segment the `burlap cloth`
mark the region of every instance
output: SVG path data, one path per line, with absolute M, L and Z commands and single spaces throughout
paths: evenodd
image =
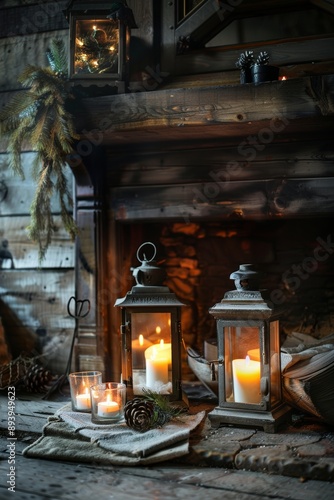
M 205 419 L 205 412 L 202 411 L 195 415 L 182 415 L 175 418 L 160 428 L 153 429 L 143 433 L 132 430 L 123 422 L 111 425 L 97 425 L 92 423 L 90 414 L 74 412 L 70 410 L 70 405 L 66 405 L 53 416 L 49 418 L 43 429 L 42 436 L 23 450 L 23 456 L 31 458 L 39 458 L 90 463 L 94 462 L 104 464 L 132 466 L 141 464 L 147 465 L 180 457 L 189 453 L 189 441 L 190 433 Z

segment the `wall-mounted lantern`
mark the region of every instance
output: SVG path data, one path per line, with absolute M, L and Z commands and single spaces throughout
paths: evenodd
M 125 92 L 128 76 L 129 48 L 131 29 L 137 28 L 132 11 L 127 5 L 125 0 L 114 2 L 107 0 L 71 0 L 64 13 L 69 23 L 70 38 L 69 77 L 72 84 L 87 86 L 94 85 L 112 85 L 118 88 L 118 92 Z
M 156 248 L 153 243 L 148 242 L 140 246 L 137 252 L 137 258 L 141 266 L 132 270 L 136 283 L 124 298 L 117 299 L 115 305 L 122 308 L 121 332 L 122 344 L 122 382 L 126 384 L 128 399 L 135 395 L 143 395 L 143 390 L 148 389 L 159 394 L 163 394 L 172 401 L 182 401 L 183 397 L 181 386 L 181 349 L 182 345 L 181 326 L 181 308 L 184 304 L 179 301 L 175 294 L 170 291 L 168 287 L 162 285 L 166 272 L 155 264 Z M 152 259 L 147 259 L 144 251 L 145 247 L 153 251 Z
M 242 426 L 261 427 L 267 432 L 275 432 L 278 425 L 290 416 L 291 410 L 282 400 L 279 319 L 280 314 L 269 301 L 266 291 L 258 289 L 258 274 L 251 264 L 240 265 L 239 270 L 231 274 L 230 278 L 235 280 L 236 290 L 227 292 L 221 302 L 212 307 L 209 311 L 214 317 L 217 323 L 218 357 L 218 382 L 219 400 L 218 405 L 208 416 L 214 426 L 218 426 L 222 423 Z

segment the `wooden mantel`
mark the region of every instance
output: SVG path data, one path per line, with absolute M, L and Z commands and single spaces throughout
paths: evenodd
M 75 110 L 77 129 L 84 139 L 89 139 L 102 146 L 114 149 L 132 145 L 139 149 L 152 148 L 154 144 L 180 144 L 182 140 L 182 149 L 186 148 L 188 143 L 197 147 L 209 145 L 214 140 L 233 142 L 238 138 L 259 132 L 261 128 L 269 126 L 276 139 L 288 136 L 308 135 L 314 139 L 332 136 L 334 120 L 334 75 L 315 76 L 265 83 L 258 85 L 253 84 L 191 88 L 165 89 L 148 92 L 139 92 L 113 96 L 82 99 Z

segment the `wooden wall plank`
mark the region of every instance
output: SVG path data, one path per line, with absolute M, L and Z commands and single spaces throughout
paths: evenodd
M 22 352 L 28 353 L 45 353 L 43 360 L 53 371 L 58 372 L 64 370 L 67 361 L 72 334 L 74 327 L 74 321 L 67 312 L 67 305 L 69 298 L 75 294 L 74 270 L 62 271 L 58 270 L 53 272 L 35 269 L 31 271 L 7 270 L 0 271 L 0 314 L 2 318 L 10 351 L 14 359 Z
M 211 217 L 216 218 L 225 218 L 233 217 L 257 220 L 279 217 L 315 217 L 334 212 L 334 177 L 314 179 L 275 179 L 258 181 L 222 182 L 218 180 L 206 183 L 176 185 L 155 187 L 117 188 L 111 190 L 110 207 L 116 220 L 132 221 L 139 220 L 159 220 L 165 218 L 186 220 Z
M 59 270 L 53 272 L 35 269 L 31 271 L 5 270 L 0 271 L 0 300 L 6 304 L 23 323 L 33 324 L 43 326 L 43 322 L 55 328 L 67 328 L 73 325 L 73 320 L 68 316 L 67 309 L 67 302 L 74 293 L 74 270 L 63 271 Z
M 26 228 L 30 222 L 30 216 L 14 216 L 10 217 L 0 217 L 0 248 L 2 248 L 5 239 L 8 243 L 8 250 L 14 260 L 6 259 L 0 261 L 0 269 L 9 269 L 13 267 L 16 269 L 35 269 L 39 267 L 38 253 L 39 249 L 37 244 L 29 239 L 27 235 Z M 61 222 L 59 217 L 55 217 L 55 232 L 47 252 L 47 257 L 41 265 L 42 269 L 64 269 L 73 268 L 75 263 L 74 243 L 66 231 Z
M 68 29 L 62 30 L 39 33 L 35 32 L 23 37 L 21 36 L 10 36 L 0 39 L 0 49 L 2 54 L 7 55 L 0 58 L 0 72 L 1 76 L 0 87 L 0 91 L 15 90 L 23 87 L 18 82 L 18 77 L 29 64 L 43 67 L 48 66 L 46 52 L 50 45 L 51 40 L 56 37 L 63 39 L 66 45 L 68 42 Z
M 125 186 L 177 184 L 182 178 L 182 183 L 195 182 L 212 182 L 219 178 L 222 182 L 232 180 L 260 180 L 266 177 L 275 178 L 296 178 L 331 177 L 334 171 L 334 160 L 280 160 L 256 161 L 248 162 L 237 158 L 229 160 L 223 153 L 215 158 L 214 153 L 209 160 L 208 152 L 192 151 L 188 155 L 180 154 L 178 159 L 176 154 L 172 160 L 166 155 L 161 154 L 153 158 L 133 160 L 133 162 L 122 167 L 113 165 L 114 168 L 108 171 L 108 183 L 112 186 Z M 182 157 L 185 162 L 182 166 Z M 205 163 L 205 153 L 207 162 Z
M 36 2 L 32 5 L 27 5 L 27 1 L 22 5 L 15 5 L 15 0 L 4 9 L 2 9 L 0 26 L 1 30 L 1 37 L 11 37 L 15 35 L 27 35 L 33 33 L 65 29 L 68 28 L 68 23 L 62 11 L 66 6 L 68 2 L 64 0 Z
M 7 191 L 5 196 L 0 194 L 0 216 L 23 214 L 29 214 L 30 208 L 35 193 L 36 183 L 32 177 L 32 164 L 35 156 L 34 152 L 21 153 L 21 159 L 24 176 L 24 180 L 14 174 L 10 168 L 7 154 L 0 154 L 0 179 L 2 190 L 6 187 Z M 68 166 L 63 169 L 67 179 L 70 192 L 72 192 L 74 179 L 72 172 Z M 53 197 L 51 207 L 53 213 L 60 212 L 60 207 L 58 197 Z

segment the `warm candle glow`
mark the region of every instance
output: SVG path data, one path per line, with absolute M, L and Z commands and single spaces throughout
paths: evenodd
M 152 343 L 146 339 L 144 337 L 141 333 L 138 338 L 132 341 L 132 364 L 134 369 L 145 369 L 145 350 L 152 345 Z
M 158 336 L 161 332 L 161 328 L 162 327 L 158 326 L 156 328 L 156 334 L 158 334 Z
M 255 348 L 247 351 L 247 354 L 251 360 L 258 361 L 260 361 L 260 350 L 259 348 Z
M 233 375 L 234 399 L 235 402 L 242 403 L 258 404 L 261 400 L 260 385 L 260 381 L 261 367 L 260 362 L 252 360 L 247 355 L 245 359 L 235 359 L 232 361 Z
M 110 393 L 108 393 L 106 397 L 106 401 L 100 402 L 98 404 L 98 416 L 105 418 L 111 417 L 118 413 L 119 411 L 119 406 L 117 402 L 116 401 L 112 401 Z
M 87 386 L 84 391 L 84 393 L 78 394 L 77 393 L 76 400 L 76 405 L 77 409 L 82 410 L 86 410 L 91 408 L 91 404 L 89 390 Z
M 146 366 L 146 386 L 153 388 L 157 382 L 164 384 L 168 383 L 168 368 L 171 361 L 171 344 L 165 344 L 162 338 L 160 343 L 152 346 L 145 350 Z

